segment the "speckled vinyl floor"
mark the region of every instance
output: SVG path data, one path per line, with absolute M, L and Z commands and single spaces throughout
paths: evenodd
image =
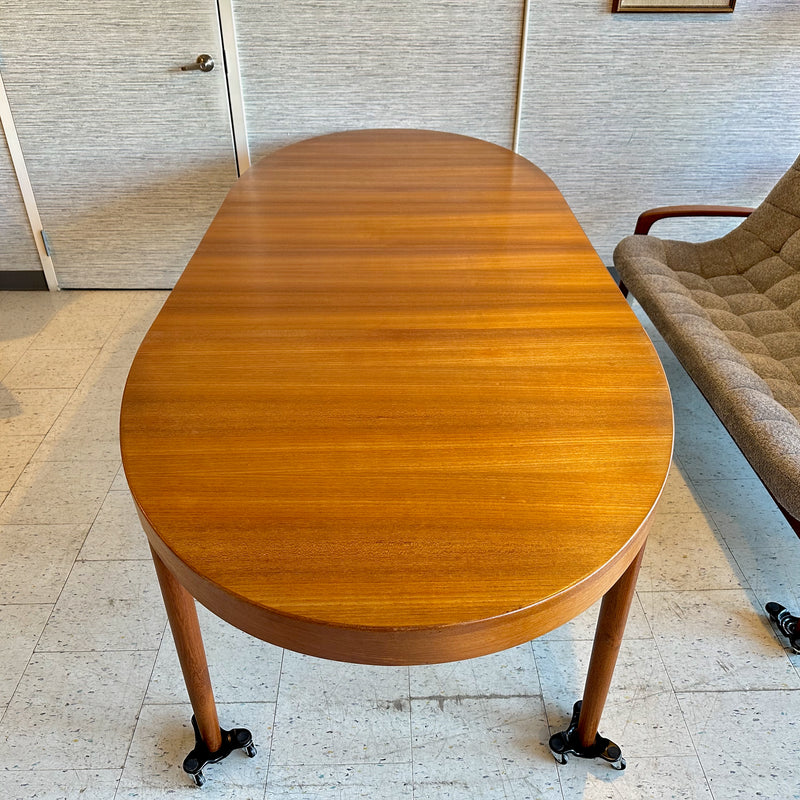
M 550 733 L 564 728 L 585 676 L 596 609 L 530 644 L 474 661 L 427 667 L 376 668 L 315 660 L 251 639 L 200 610 L 222 725 L 251 727 L 260 753 L 252 761 L 237 753 L 207 770 L 208 784 L 197 790 L 179 768 L 193 742 L 188 704 L 148 552 L 120 467 L 117 430 L 121 389 L 138 343 L 167 295 L 163 292 L 0 293 L 0 797 L 6 800 L 54 799 L 91 800 L 186 798 L 253 800 L 524 800 L 646 800 L 650 798 L 780 800 L 800 797 L 800 656 L 790 655 L 765 619 L 762 606 L 770 599 L 800 609 L 800 545 L 734 445 L 658 336 L 651 331 L 673 387 L 677 429 L 676 457 L 648 547 L 601 731 L 621 744 L 629 767 L 620 773 L 601 763 L 576 761 L 557 767 L 546 746 Z

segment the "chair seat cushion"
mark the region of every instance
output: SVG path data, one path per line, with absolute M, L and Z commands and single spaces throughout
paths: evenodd
M 621 242 L 615 253 L 615 265 L 624 281 L 691 376 L 776 500 L 793 516 L 800 519 L 800 325 L 800 276 L 796 267 L 774 252 L 743 269 L 731 254 L 724 239 L 698 245 L 659 239 L 651 236 L 631 236 Z M 706 261 L 712 266 L 704 270 L 702 249 L 708 252 L 710 244 L 724 250 Z M 729 273 L 720 268 L 727 262 Z

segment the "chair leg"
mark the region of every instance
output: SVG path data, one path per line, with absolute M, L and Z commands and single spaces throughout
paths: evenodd
M 788 638 L 790 647 L 794 653 L 800 654 L 800 618 L 791 614 L 784 606 L 774 602 L 770 602 L 765 607 L 767 612 L 772 620 L 777 626 L 783 635 Z

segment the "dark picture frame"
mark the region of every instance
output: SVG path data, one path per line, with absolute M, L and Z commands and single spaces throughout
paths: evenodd
M 696 12 L 709 13 L 728 13 L 733 12 L 736 0 L 612 0 L 612 12 L 625 13 L 633 12 L 642 13 L 676 13 Z

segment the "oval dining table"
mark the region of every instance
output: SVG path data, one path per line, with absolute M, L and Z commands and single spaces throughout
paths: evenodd
M 569 729 L 553 734 L 549 748 L 561 764 L 571 755 L 601 758 L 623 769 L 620 747 L 597 733 L 650 524 L 671 461 L 673 426 L 669 388 L 654 348 L 553 182 L 531 162 L 498 145 L 460 135 L 418 130 L 365 130 L 325 135 L 279 149 L 248 170 L 234 185 L 133 360 L 121 407 L 121 447 L 125 473 L 149 543 L 194 714 L 195 745 L 183 768 L 202 786 L 203 767 L 239 749 L 256 754 L 247 729 L 224 730 L 219 725 L 194 599 L 237 628 L 279 646 L 326 659 L 377 665 L 419 665 L 471 658 L 513 647 L 555 629 L 603 598 L 582 702 L 576 703 Z

